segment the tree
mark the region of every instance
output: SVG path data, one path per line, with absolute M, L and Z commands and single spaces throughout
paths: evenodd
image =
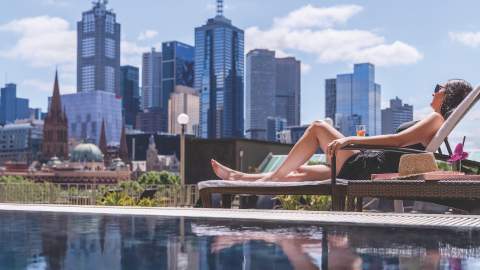
M 151 171 L 143 174 L 139 177 L 138 181 L 142 186 L 163 185 L 179 185 L 180 183 L 180 177 L 172 173 L 165 171 L 158 172 L 156 171 Z

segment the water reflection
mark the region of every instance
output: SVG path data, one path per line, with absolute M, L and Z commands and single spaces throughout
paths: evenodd
M 0 212 L 0 269 L 201 269 L 351 269 L 478 269 L 480 265 L 480 231 L 454 231 L 353 227 L 325 227 L 314 225 L 283 223 L 256 223 L 248 221 L 227 221 L 106 215 L 73 215 L 52 213 Z

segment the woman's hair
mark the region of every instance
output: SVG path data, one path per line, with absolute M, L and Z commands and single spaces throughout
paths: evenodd
M 464 80 L 458 79 L 452 79 L 446 82 L 445 89 L 445 95 L 442 103 L 440 112 L 444 119 L 447 119 L 450 115 L 455 109 L 472 90 L 471 84 Z

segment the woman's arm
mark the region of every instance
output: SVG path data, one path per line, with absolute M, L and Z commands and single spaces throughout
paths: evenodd
M 443 123 L 443 117 L 437 113 L 433 113 L 428 116 L 411 127 L 397 134 L 381 135 L 377 136 L 365 137 L 353 136 L 355 137 L 347 137 L 332 141 L 328 146 L 327 150 L 327 154 L 330 155 L 342 147 L 349 144 L 359 144 L 401 147 L 419 143 L 426 144 L 429 142 Z

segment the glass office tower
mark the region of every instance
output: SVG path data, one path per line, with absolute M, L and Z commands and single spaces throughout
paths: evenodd
M 120 85 L 122 101 L 122 110 L 126 126 L 133 128 L 135 127 L 136 117 L 140 110 L 140 105 L 139 82 L 139 68 L 132 66 L 127 65 L 125 66 L 121 66 L 121 81 Z
M 216 17 L 208 20 L 206 24 L 195 29 L 195 65 L 194 88 L 200 92 L 200 133 L 201 137 L 210 138 L 244 137 L 244 131 L 244 31 L 232 25 L 231 21 L 224 17 L 220 10 Z
M 336 109 L 335 122 L 340 131 L 346 136 L 355 135 L 356 125 L 366 125 L 368 135 L 377 135 L 381 134 L 381 111 L 380 107 L 381 99 L 381 86 L 375 82 L 375 70 L 374 65 L 366 62 L 361 64 L 355 64 L 353 74 L 338 74 L 336 80 Z
M 192 46 L 176 41 L 171 41 L 162 43 L 162 84 L 160 98 L 159 102 L 164 118 L 162 118 L 161 131 L 168 132 L 168 124 L 166 119 L 170 119 L 168 109 L 168 104 L 172 94 L 174 91 L 176 86 L 193 87 L 194 79 L 194 55 L 195 51 Z
M 82 20 L 77 23 L 77 92 L 104 91 L 114 93 L 120 95 L 120 25 L 116 21 L 116 14 L 105 6 L 109 2 L 105 0 L 93 2 L 92 9 L 82 13 Z
M 337 93 L 336 86 L 336 79 L 326 79 L 325 82 L 325 117 L 331 118 L 335 125 L 336 104 L 336 91 Z

